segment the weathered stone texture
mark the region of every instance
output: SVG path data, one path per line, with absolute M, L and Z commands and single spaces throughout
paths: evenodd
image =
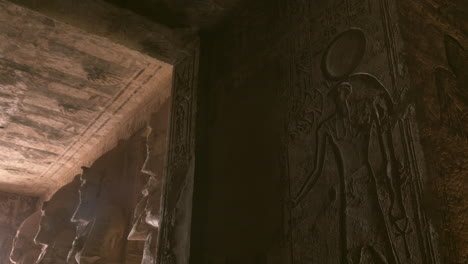
M 71 180 L 80 170 L 80 166 L 88 166 L 101 155 L 116 145 L 118 139 L 131 136 L 145 121 L 153 110 L 169 96 L 172 77 L 172 66 L 117 44 L 107 39 L 94 35 L 6 1 L 0 1 L 0 50 L 2 54 L 0 61 L 0 170 L 1 190 L 25 194 L 48 195 Z
M 35 237 L 39 229 L 41 218 L 41 211 L 37 211 L 25 219 L 18 229 L 15 237 L 13 241 L 12 248 L 10 255 L 10 261 L 16 264 L 35 264 L 40 255 L 41 255 L 42 245 L 36 244 L 35 241 Z
M 468 46 L 468 3 L 464 1 L 446 1 L 442 0 L 420 1 L 406 1 L 400 0 L 397 5 L 400 16 L 400 26 L 403 37 L 407 63 L 411 78 L 411 84 L 414 90 L 411 96 L 417 101 L 417 117 L 420 125 L 421 139 L 425 154 L 431 195 L 427 197 L 431 210 L 432 215 L 440 232 L 440 243 L 445 263 L 468 263 L 468 228 L 465 223 L 468 216 L 468 125 L 468 93 L 467 89 L 468 65 L 468 56 L 466 50 Z
M 167 154 L 162 184 L 161 210 L 159 234 L 157 256 L 157 261 L 162 264 L 180 264 L 189 263 L 190 259 L 191 242 L 192 210 L 194 183 L 195 155 L 195 135 L 197 108 L 197 96 L 199 53 L 199 40 L 191 42 L 190 52 L 174 68 L 173 84 L 170 105 L 170 119 L 168 131 Z
M 38 199 L 39 198 L 18 195 L 9 193 L 1 192 L 0 197 L 0 264 L 10 264 L 9 257 L 13 241 L 17 230 L 23 221 L 36 210 Z
M 196 200 L 192 257 L 196 263 L 440 263 L 435 231 L 424 205 L 427 176 L 411 94 L 416 93 L 416 87 L 411 85 L 404 56 L 405 52 L 400 34 L 396 1 L 389 0 L 349 1 L 288 1 L 252 4 L 234 15 L 214 32 L 207 33 L 202 40 L 202 114 L 199 119 L 200 131 L 197 146 Z
M 144 244 L 143 248 L 138 252 L 140 256 L 143 251 L 143 256 L 141 264 L 151 264 L 155 262 L 158 248 L 158 237 L 160 224 L 161 200 L 163 181 L 165 173 L 168 145 L 168 137 L 170 102 L 166 102 L 163 107 L 152 115 L 150 122 L 148 124 L 146 134 L 146 158 L 141 170 L 148 180 L 143 186 L 141 183 L 141 192 L 139 196 L 138 202 L 134 208 L 132 229 L 129 234 L 128 239 L 133 242 L 128 243 Z
M 94 260 L 98 260 L 105 263 L 137 263 L 143 252 L 136 256 L 133 248 L 139 246 L 127 243 L 127 237 L 131 227 L 131 215 L 136 203 L 136 195 L 139 190 L 137 186 L 141 176 L 140 170 L 143 165 L 146 152 L 144 138 L 138 133 L 130 139 L 121 142 L 113 149 L 102 156 L 94 162 L 90 168 L 84 168 L 81 178 L 82 183 L 79 192 L 80 199 L 72 218 L 77 226 L 76 237 L 68 257 L 86 263 Z
M 79 196 L 78 191 L 81 183 L 79 174 L 70 182 L 58 189 L 48 201 L 43 202 L 41 212 L 40 227 L 36 235 L 34 235 L 35 241 L 38 245 L 44 246 L 41 256 L 37 264 L 72 263 L 77 263 L 73 261 L 67 262 L 67 257 L 72 245 L 75 235 L 76 230 L 75 226 L 71 221 L 71 219 L 79 200 Z

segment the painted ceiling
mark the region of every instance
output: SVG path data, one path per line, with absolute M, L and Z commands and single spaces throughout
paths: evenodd
M 80 171 L 80 167 L 88 165 L 101 154 L 110 149 L 117 140 L 130 134 L 133 127 L 138 126 L 137 114 L 157 101 L 161 102 L 169 98 L 172 75 L 172 66 L 114 43 L 106 39 L 92 35 L 29 10 L 0 0 L 0 190 L 29 195 L 43 195 L 49 193 L 71 180 L 74 175 Z

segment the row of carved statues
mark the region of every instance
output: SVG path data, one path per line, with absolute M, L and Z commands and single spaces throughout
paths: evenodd
M 19 228 L 13 243 L 10 259 L 14 264 L 47 264 L 60 263 L 99 264 L 103 263 L 110 264 L 133 263 L 125 260 L 128 244 L 135 240 L 140 241 L 142 251 L 137 261 L 143 264 L 155 263 L 158 235 L 160 202 L 161 196 L 161 169 L 150 167 L 162 160 L 161 155 L 153 155 L 152 146 L 157 143 L 154 133 L 148 133 L 146 144 L 146 159 L 141 162 L 136 159 L 134 142 L 128 141 L 121 143 L 113 150 L 105 154 L 100 158 L 89 168 L 83 167 L 82 173 L 74 177 L 73 181 L 63 186 L 47 201 L 43 202 L 41 210 L 28 217 Z M 139 177 L 136 181 L 143 182 L 147 179 L 146 185 L 134 182 Z M 143 188 L 138 195 L 138 188 Z

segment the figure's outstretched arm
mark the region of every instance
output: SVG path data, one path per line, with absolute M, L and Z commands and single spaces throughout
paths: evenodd
M 294 207 L 298 205 L 314 186 L 322 173 L 326 150 L 329 137 L 325 132 L 319 130 L 317 133 L 316 146 L 316 155 L 314 165 L 314 169 L 307 174 L 307 178 L 305 182 L 301 187 L 297 195 L 294 197 L 292 202 Z

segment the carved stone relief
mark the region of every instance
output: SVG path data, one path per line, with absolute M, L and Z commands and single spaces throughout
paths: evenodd
M 434 80 L 428 79 L 429 83 L 424 85 L 424 99 L 421 106 L 427 114 L 426 120 L 422 120 L 424 127 L 422 137 L 429 162 L 428 166 L 432 177 L 431 187 L 437 199 L 436 215 L 439 219 L 439 228 L 442 232 L 440 241 L 446 263 L 464 263 L 468 261 L 467 230 L 464 226 L 467 216 L 466 210 L 467 206 L 466 200 L 468 189 L 466 183 L 468 151 L 467 143 L 468 131 L 468 104 L 467 53 L 461 41 L 449 35 L 439 36 L 435 39 L 443 44 L 439 53 L 429 55 L 437 58 L 441 55 L 444 62 L 434 69 L 416 68 L 417 74 L 426 74 L 434 70 Z
M 43 247 L 38 263 L 67 263 L 67 257 L 68 253 L 71 249 L 73 240 L 75 236 L 75 227 L 71 220 L 75 208 L 78 202 L 78 189 L 80 184 L 79 175 L 76 175 L 74 180 L 61 188 L 51 197 L 49 201 L 45 201 L 42 206 L 41 215 L 41 220 L 38 233 L 35 237 L 35 242 Z M 75 263 L 73 260 L 69 263 Z
M 38 198 L 19 195 L 10 193 L 0 192 L 0 240 L 0 260 L 8 260 L 9 259 L 12 248 L 13 241 L 18 229 L 25 219 L 27 218 L 36 211 L 36 206 Z
M 143 196 L 136 206 L 134 213 L 134 221 L 132 229 L 129 234 L 128 239 L 131 240 L 138 240 L 145 241 L 145 245 L 143 253 L 142 264 L 152 264 L 156 263 L 157 242 L 160 218 L 161 182 L 155 177 L 151 175 L 146 185 L 142 191 Z
M 147 127 L 146 140 L 146 157 L 141 172 L 145 175 L 146 183 L 142 188 L 139 200 L 134 209 L 133 221 L 131 230 L 128 237 L 129 240 L 143 241 L 144 247 L 140 253 L 143 252 L 142 263 L 155 263 L 157 250 L 158 233 L 160 222 L 160 212 L 162 179 L 165 172 L 165 167 L 168 139 L 168 133 L 170 102 L 166 102 L 160 109 L 153 113 Z
M 402 102 L 408 86 L 401 63 L 397 31 L 391 27 L 393 2 L 383 1 L 343 1 L 344 9 L 336 8 L 340 1 L 332 1 L 316 21 L 321 24 L 321 29 L 315 32 L 309 44 L 295 45 L 296 38 L 292 38 L 290 61 L 293 69 L 285 82 L 287 88 L 281 89 L 280 94 L 287 104 L 288 112 L 284 140 L 283 170 L 289 183 L 289 191 L 292 202 L 287 206 L 290 216 L 290 226 L 287 234 L 292 244 L 293 263 L 396 263 L 439 263 L 432 228 L 423 209 L 423 183 L 425 179 L 423 159 L 419 144 L 412 106 Z M 322 38 L 319 32 L 334 32 L 326 35 L 330 40 L 326 46 L 313 40 Z M 360 15 L 354 17 L 352 9 L 359 10 L 364 7 Z M 303 28 L 317 28 L 313 22 Z
M 138 162 L 138 154 L 133 141 L 126 141 L 120 143 L 117 147 L 101 157 L 89 168 L 84 168 L 80 179 L 81 183 L 79 191 L 79 203 L 73 215 L 72 220 L 76 225 L 76 236 L 71 250 L 68 255 L 69 262 L 73 258 L 79 263 L 122 263 L 126 246 L 126 239 L 129 229 L 130 201 L 134 199 L 132 185 L 136 177 Z
M 126 234 L 128 221 L 127 223 L 122 208 L 110 205 L 104 207 L 99 210 L 94 220 L 90 224 L 89 231 L 82 249 L 79 255 L 79 263 L 99 263 L 120 264 L 122 261 L 122 252 L 125 245 L 124 238 Z
M 467 71 L 468 65 L 468 58 L 467 53 L 458 41 L 447 34 L 444 39 L 446 58 L 448 62 L 448 67 L 437 67 L 435 71 L 435 78 L 438 95 L 438 99 L 440 110 L 440 115 L 439 115 L 441 124 L 451 130 L 455 134 L 462 137 L 467 137 L 468 133 L 468 89 L 467 91 L 468 77 Z
M 100 197 L 101 192 L 105 196 L 105 188 L 112 188 L 109 183 L 101 182 L 95 182 L 94 180 L 102 181 L 105 175 L 95 179 L 89 175 L 86 171 L 92 169 L 85 169 L 82 176 L 82 185 L 80 189 L 80 203 L 74 216 L 73 219 L 77 224 L 77 230 L 76 237 L 73 243 L 73 247 L 69 255 L 69 259 L 74 259 L 79 263 L 120 263 L 124 246 L 123 238 L 127 227 L 127 223 L 123 211 L 119 206 L 115 205 L 103 198 Z
M 19 228 L 13 241 L 13 245 L 10 256 L 11 261 L 16 264 L 35 264 L 41 253 L 42 247 L 34 243 L 34 238 L 39 229 L 39 226 L 41 218 L 41 212 L 38 211 L 30 216 L 23 222 Z
M 158 245 L 157 256 L 158 261 L 162 264 L 183 264 L 188 263 L 190 251 L 190 236 L 193 187 L 194 159 L 194 142 L 196 103 L 196 88 L 197 80 L 199 43 L 196 40 L 191 47 L 191 52 L 176 65 L 174 71 L 169 136 L 169 146 L 167 160 L 167 170 L 165 173 L 162 185 L 161 219 L 159 233 L 159 241 L 165 241 Z

